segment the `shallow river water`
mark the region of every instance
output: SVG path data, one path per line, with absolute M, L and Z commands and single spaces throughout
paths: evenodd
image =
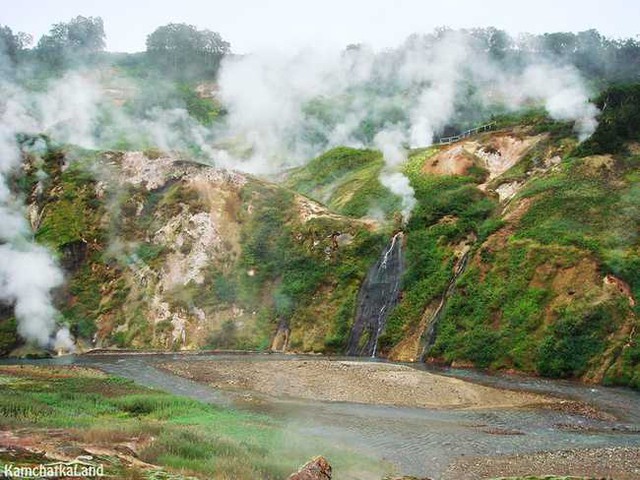
M 372 458 L 385 463 L 387 468 L 401 474 L 438 477 L 450 462 L 460 456 L 505 454 L 587 447 L 630 445 L 640 446 L 640 392 L 624 389 L 585 385 L 576 382 L 556 381 L 510 375 L 490 375 L 474 371 L 450 369 L 434 369 L 424 365 L 414 367 L 487 385 L 511 389 L 546 393 L 588 403 L 615 416 L 615 421 L 594 420 L 572 413 L 544 409 L 458 410 L 427 409 L 276 398 L 261 396 L 259 402 L 244 402 L 241 397 L 157 369 L 159 363 L 209 361 L 218 359 L 242 361 L 293 359 L 297 357 L 277 355 L 258 355 L 108 354 L 58 357 L 53 359 L 14 361 L 10 363 L 72 364 L 96 367 L 106 372 L 131 379 L 141 384 L 208 402 L 266 413 L 285 422 L 300 437 L 323 441 L 335 448 L 349 450 L 355 455 Z M 360 478 L 357 473 L 350 472 L 347 478 Z

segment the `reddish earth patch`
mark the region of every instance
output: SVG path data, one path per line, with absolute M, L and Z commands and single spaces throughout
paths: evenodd
M 474 160 L 473 153 L 477 144 L 470 142 L 466 142 L 452 145 L 443 150 L 434 156 L 427 159 L 422 169 L 423 173 L 434 175 L 465 175 L 470 167 L 474 165 Z

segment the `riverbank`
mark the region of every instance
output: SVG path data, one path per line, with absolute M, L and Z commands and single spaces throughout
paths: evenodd
M 514 408 L 555 404 L 563 401 L 552 397 L 538 394 L 494 388 L 418 370 L 405 365 L 372 362 L 317 359 L 293 359 L 289 360 L 258 361 L 248 360 L 218 360 L 194 362 L 166 362 L 160 366 L 164 370 L 220 389 L 241 392 L 253 392 L 270 396 L 308 399 L 335 402 L 344 402 L 426 408 L 478 409 L 483 408 Z
M 529 474 L 640 480 L 637 434 L 614 431 L 566 429 L 566 424 L 605 426 L 593 410 L 569 411 L 564 400 L 486 387 L 400 365 L 373 362 L 298 358 L 272 360 L 263 358 L 173 359 L 173 368 L 156 369 L 169 359 L 145 356 L 106 356 L 81 365 L 52 366 L 44 363 L 0 366 L 0 463 L 35 464 L 90 455 L 94 462 L 104 462 L 110 474 L 118 478 L 141 478 L 153 471 L 156 478 L 285 478 L 307 459 L 322 453 L 333 465 L 336 478 L 352 480 L 379 480 L 385 475 L 402 472 L 442 480 L 473 480 L 508 476 L 530 479 Z M 173 370 L 202 370 L 213 376 L 210 363 L 225 365 L 239 382 L 238 371 L 249 372 L 243 377 L 268 377 L 281 392 L 291 392 L 287 384 L 311 382 L 318 396 L 322 390 L 330 398 L 339 398 L 345 384 L 359 395 L 367 394 L 367 384 L 382 390 L 380 396 L 363 403 L 299 401 L 270 402 L 267 394 L 261 395 L 267 404 L 282 406 L 264 414 L 207 403 L 210 399 L 197 393 L 209 387 L 169 373 Z M 393 390 L 418 398 L 426 389 L 434 396 L 441 396 L 440 408 L 385 407 L 380 401 L 399 401 Z M 226 389 L 256 397 L 246 384 L 230 383 Z M 140 385 L 153 378 L 157 388 L 168 388 L 173 394 Z M 131 375 L 129 381 L 113 375 Z M 487 411 L 478 405 L 495 405 Z
M 224 408 L 141 386 L 129 380 L 109 375 L 92 368 L 73 366 L 2 365 L 0 369 L 0 472 L 5 466 L 36 466 L 44 463 L 81 461 L 95 465 L 104 465 L 105 473 L 113 478 L 202 479 L 225 479 L 286 478 L 299 462 L 320 446 L 310 444 L 308 450 L 292 448 L 284 442 L 283 425 L 268 416 Z
M 534 472 L 538 474 L 552 474 L 556 476 L 566 478 L 566 476 L 604 479 L 627 480 L 640 480 L 640 447 L 611 447 L 609 448 L 576 449 L 539 453 L 469 458 L 454 462 L 444 473 L 440 480 L 478 480 L 496 477 L 522 477 L 530 475 Z

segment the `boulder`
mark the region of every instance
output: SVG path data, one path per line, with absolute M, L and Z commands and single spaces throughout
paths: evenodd
M 307 463 L 297 472 L 291 475 L 288 480 L 331 480 L 332 476 L 332 468 L 328 461 L 323 456 L 318 456 Z

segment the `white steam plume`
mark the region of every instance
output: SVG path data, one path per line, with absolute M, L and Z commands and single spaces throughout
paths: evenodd
M 53 341 L 53 348 L 58 352 L 63 352 L 63 353 L 75 351 L 75 345 L 71 334 L 67 326 L 64 326 L 58 330 Z
M 426 146 L 432 143 L 434 135 L 442 131 L 454 114 L 456 97 L 459 83 L 464 72 L 464 65 L 468 60 L 470 48 L 467 38 L 458 32 L 449 32 L 434 44 L 426 44 L 418 37 L 409 42 L 405 51 L 404 61 L 399 72 L 400 80 L 408 86 L 415 85 L 421 85 L 416 100 L 410 111 L 410 142 L 412 148 Z
M 56 312 L 50 293 L 63 282 L 63 275 L 49 251 L 33 242 L 33 233 L 25 217 L 25 208 L 19 197 L 12 192 L 9 185 L 9 175 L 16 174 L 21 165 L 22 153 L 15 139 L 18 133 L 39 133 L 45 131 L 53 132 L 81 144 L 90 139 L 90 112 L 95 111 L 94 98 L 80 80 L 70 76 L 54 84 L 48 93 L 37 95 L 29 95 L 15 86 L 5 83 L 0 84 L 2 99 L 0 106 L 0 302 L 14 304 L 14 311 L 18 324 L 18 333 L 27 340 L 36 342 L 43 347 L 52 346 L 52 336 L 56 330 Z M 65 350 L 70 350 L 71 337 L 63 332 L 58 335 L 69 338 Z
M 8 244 L 0 245 L 0 301 L 14 303 L 15 315 L 18 322 L 18 332 L 24 339 L 36 341 L 42 346 L 49 346 L 50 338 L 55 329 L 55 319 L 56 311 L 52 304 L 50 291 L 62 283 L 63 275 L 51 256 L 49 251 L 32 243 L 25 242 L 23 246 Z
M 501 91 L 509 96 L 510 101 L 506 104 L 517 108 L 530 100 L 535 100 L 543 102 L 545 108 L 553 119 L 563 121 L 573 121 L 575 130 L 580 141 L 584 141 L 595 132 L 598 124 L 596 118 L 599 112 L 595 106 L 588 101 L 589 96 L 585 85 L 576 69 L 568 66 L 556 66 L 546 63 L 540 63 L 527 66 L 519 76 L 502 79 Z
M 305 51 L 293 56 L 261 53 L 224 60 L 219 78 L 221 101 L 229 111 L 226 135 L 238 145 L 245 145 L 250 154 L 235 155 L 230 151 L 215 160 L 220 165 L 256 173 L 276 173 L 285 168 L 299 165 L 328 148 L 339 145 L 358 146 L 375 145 L 383 151 L 386 165 L 380 181 L 403 199 L 403 214 L 408 216 L 415 203 L 408 180 L 403 178 L 396 159 L 404 143 L 415 148 L 429 146 L 457 116 L 461 106 L 476 112 L 478 122 L 485 119 L 468 105 L 473 101 L 479 110 L 489 111 L 493 108 L 515 110 L 534 105 L 542 105 L 553 119 L 573 122 L 579 139 L 584 140 L 596 130 L 598 109 L 589 102 L 588 90 L 576 69 L 538 60 L 525 60 L 506 66 L 495 61 L 466 32 L 444 31 L 436 35 L 412 36 L 398 48 L 377 53 L 366 47 L 351 48 L 343 52 Z
M 374 137 L 374 144 L 382 153 L 385 162 L 385 166 L 381 172 L 380 177 L 380 182 L 392 192 L 401 198 L 402 216 L 403 220 L 407 221 L 416 203 L 415 192 L 411 186 L 409 180 L 401 171 L 402 165 L 406 160 L 406 154 L 403 144 L 406 140 L 405 134 L 399 130 L 383 130 Z

